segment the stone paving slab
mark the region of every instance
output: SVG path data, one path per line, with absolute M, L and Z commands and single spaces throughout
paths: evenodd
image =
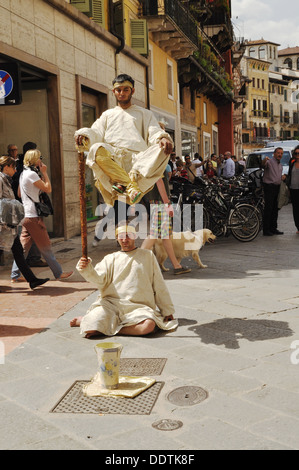
M 167 358 L 166 364 L 156 380 L 163 381 L 164 385 L 150 415 L 131 416 L 127 415 L 51 413 L 52 408 L 76 380 L 90 380 L 98 368 L 94 347 L 102 338 L 85 339 L 80 336 L 78 328 L 69 328 L 69 321 L 74 317 L 85 312 L 97 295 L 89 285 L 78 278 L 69 287 L 74 291 L 61 296 L 34 293 L 21 315 L 14 317 L 12 309 L 10 313 L 1 312 L 0 324 L 18 326 L 15 342 L 6 354 L 4 364 L 0 364 L 0 449 L 15 449 L 38 450 L 43 449 L 121 451 L 130 450 L 179 451 L 211 449 L 299 450 L 298 365 L 291 362 L 292 343 L 299 339 L 298 292 L 299 275 L 298 242 L 292 223 L 291 213 L 289 205 L 280 212 L 280 228 L 284 227 L 285 235 L 269 239 L 260 235 L 251 244 L 242 244 L 231 238 L 217 240 L 215 244 L 204 247 L 200 258 L 210 266 L 203 270 L 197 269 L 191 259 L 192 273 L 181 277 L 164 274 L 179 320 L 179 328 L 172 333 L 158 332 L 143 338 L 119 336 L 117 340 L 123 344 L 122 358 Z M 207 399 L 196 405 L 191 406 L 172 404 L 167 395 L 176 388 L 188 386 L 202 387 L 208 394 Z M 66 266 L 74 266 L 80 255 L 80 239 L 55 245 L 56 252 L 71 247 L 75 249 L 62 252 Z M 160 419 L 180 420 L 184 425 L 177 430 L 164 432 L 154 428 L 152 424 Z M 92 257 L 97 261 L 107 252 L 116 248 L 103 241 L 103 250 L 90 248 Z M 14 299 L 22 309 L 29 294 L 15 291 Z M 47 300 L 57 300 L 57 309 L 47 308 Z M 35 330 L 24 336 L 24 327 Z M 35 304 L 39 306 L 37 315 L 32 311 Z M 12 308 L 10 301 L 6 300 L 8 308 Z

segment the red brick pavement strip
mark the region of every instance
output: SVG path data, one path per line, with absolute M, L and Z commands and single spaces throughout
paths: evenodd
M 11 284 L 10 279 L 12 257 L 10 253 L 5 252 L 5 266 L 0 267 L 0 339 L 5 345 L 5 354 L 7 354 L 30 338 L 44 329 L 61 316 L 90 295 L 97 288 L 83 280 L 82 276 L 76 271 L 76 265 L 81 255 L 81 236 L 68 240 L 52 240 L 52 247 L 56 254 L 56 259 L 61 263 L 64 273 L 73 270 L 74 274 L 70 279 L 63 281 L 55 281 L 49 268 L 32 268 L 33 272 L 40 278 L 48 277 L 52 279 L 44 285 L 32 291 L 26 282 Z M 93 259 L 94 264 L 98 263 L 107 253 L 118 250 L 115 240 L 103 240 L 98 248 L 92 248 L 93 232 L 88 235 L 89 241 L 89 254 Z M 62 253 L 65 248 L 69 250 L 63 257 Z
M 26 282 L 22 282 L 17 284 L 11 284 L 10 280 L 3 279 L 4 276 L 0 276 L 0 339 L 4 344 L 4 348 L 5 354 L 7 354 L 34 335 L 41 331 L 70 309 L 90 295 L 95 290 L 90 284 L 81 281 L 81 276 L 75 273 L 71 280 L 62 282 L 54 280 L 49 281 L 43 286 L 32 291 Z

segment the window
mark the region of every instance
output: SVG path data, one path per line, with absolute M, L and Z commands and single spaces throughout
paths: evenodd
M 205 101 L 203 104 L 203 120 L 204 124 L 207 124 L 207 104 Z
M 173 65 L 171 61 L 167 59 L 167 78 L 168 94 L 168 98 L 173 99 L 174 99 L 174 92 L 173 73 Z
M 148 55 L 149 51 L 148 50 L 148 36 L 147 25 L 146 20 L 142 19 L 131 19 L 130 23 L 131 31 L 131 47 L 137 51 L 139 53 L 143 55 Z
M 195 111 L 195 89 L 194 91 L 191 87 L 190 90 L 190 107 L 192 111 Z
M 70 3 L 74 5 L 77 9 L 85 14 L 89 17 L 91 17 L 93 21 L 99 24 L 104 27 L 105 25 L 105 8 L 104 1 L 102 0 L 93 1 L 89 0 L 70 0 Z
M 287 101 L 288 98 L 287 93 L 287 89 L 284 89 L 284 101 Z
M 255 57 L 255 48 L 253 47 L 252 46 L 249 50 L 249 57 Z
M 180 82 L 179 86 L 180 98 L 179 96 L 180 100 L 180 105 L 183 105 L 184 101 L 184 88 L 182 84 Z
M 257 107 L 256 103 L 256 99 L 253 99 L 253 113 L 255 117 L 257 115 L 256 111 Z
M 252 87 L 255 88 L 255 78 L 252 78 Z
M 283 63 L 285 66 L 286 64 L 286 68 L 292 69 L 293 66 L 292 59 L 288 58 L 287 57 Z
M 297 58 L 297 70 L 299 70 L 299 58 Z
M 266 55 L 266 47 L 264 46 L 260 46 L 258 50 L 258 53 L 259 59 L 265 59 Z
M 270 120 L 273 121 L 274 119 L 274 106 L 272 102 L 270 105 Z
M 257 82 L 257 88 L 260 88 L 260 80 L 258 77 Z
M 284 123 L 287 123 L 288 125 L 289 121 L 289 113 L 290 112 L 286 111 L 284 113 Z
M 265 89 L 265 82 L 263 78 L 262 81 L 262 89 Z

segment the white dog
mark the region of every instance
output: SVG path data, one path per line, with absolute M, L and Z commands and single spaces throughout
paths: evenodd
M 198 251 L 204 246 L 206 242 L 210 242 L 215 241 L 216 237 L 211 230 L 207 229 L 202 229 L 194 232 L 188 231 L 184 232 L 176 233 L 171 236 L 171 239 L 176 257 L 179 263 L 185 257 L 192 255 L 193 258 L 202 269 L 208 267 L 202 263 L 199 257 Z M 156 256 L 158 262 L 163 272 L 170 271 L 163 265 L 168 256 L 161 239 L 155 241 L 154 248 L 154 252 Z

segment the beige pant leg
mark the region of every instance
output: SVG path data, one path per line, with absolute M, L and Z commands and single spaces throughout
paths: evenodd
M 113 159 L 112 154 L 108 150 L 103 147 L 99 147 L 96 153 L 95 159 L 96 163 L 99 167 L 108 177 L 110 179 L 111 185 L 116 184 L 120 184 L 126 188 L 126 193 L 129 198 L 129 203 L 135 199 L 136 193 L 140 193 L 138 200 L 135 200 L 135 203 L 141 199 L 142 195 L 136 181 L 132 181 L 126 171 L 116 163 Z
M 118 183 L 126 187 L 131 183 L 131 181 L 126 171 L 122 168 L 114 161 L 111 153 L 103 147 L 99 147 L 96 153 L 96 162 L 99 167 L 110 179 L 112 184 Z

